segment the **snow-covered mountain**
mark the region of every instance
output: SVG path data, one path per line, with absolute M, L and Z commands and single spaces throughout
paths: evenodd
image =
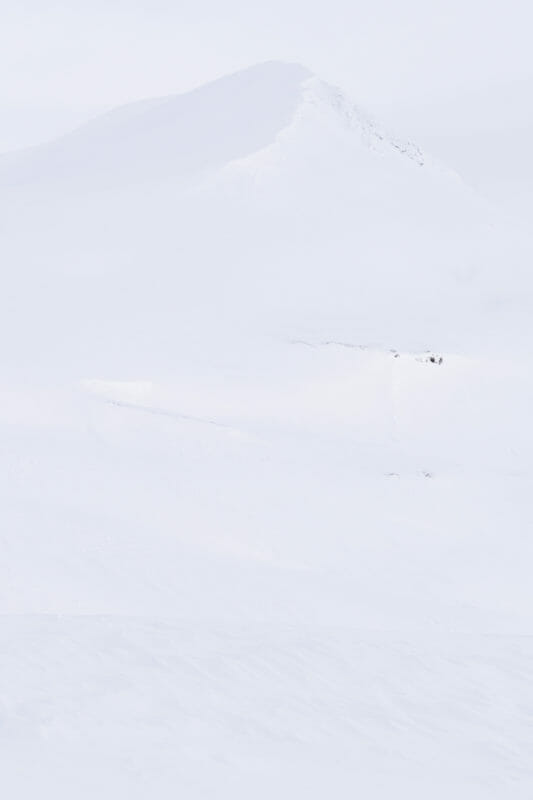
M 182 96 L 149 100 L 118 109 L 53 142 L 0 159 L 0 200 L 4 278 L 0 304 L 1 537 L 2 740 L 9 796 L 31 797 L 39 787 L 53 797 L 237 797 L 306 796 L 433 797 L 527 797 L 532 785 L 526 670 L 531 653 L 531 456 L 531 241 L 507 225 L 454 174 L 409 143 L 389 135 L 338 90 L 298 66 L 270 61 Z M 34 770 L 20 777 L 30 752 Z

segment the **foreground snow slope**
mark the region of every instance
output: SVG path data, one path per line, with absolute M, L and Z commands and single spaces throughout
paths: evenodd
M 184 622 L 126 618 L 122 617 L 5 618 L 0 625 L 2 692 L 4 696 L 2 735 L 2 777 L 10 797 L 175 797 L 178 791 L 188 798 L 302 796 L 351 798 L 356 790 L 366 797 L 469 798 L 530 797 L 529 762 L 533 743 L 528 708 L 532 702 L 528 671 L 532 655 L 530 638 L 365 633 L 317 626 L 191 626 Z
M 0 593 L 2 775 L 12 797 L 54 796 L 187 797 L 311 796 L 368 797 L 530 797 L 533 786 L 531 751 L 531 462 L 531 242 L 508 227 L 456 177 L 410 144 L 389 137 L 336 90 L 297 66 L 269 62 L 180 97 L 148 101 L 118 110 L 51 144 L 0 159 L 4 285 L 0 303 L 1 542 Z

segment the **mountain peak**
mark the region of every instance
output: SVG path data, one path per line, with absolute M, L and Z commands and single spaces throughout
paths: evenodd
M 251 154 L 270 144 L 281 130 L 290 124 L 302 98 L 303 85 L 313 74 L 300 64 L 277 61 L 267 61 L 218 79 L 186 93 L 134 102 L 117 108 L 92 120 L 73 132 L 50 143 L 4 158 L 3 169 L 0 173 L 0 183 L 78 183 L 96 185 L 118 184 L 173 177 L 182 178 Z

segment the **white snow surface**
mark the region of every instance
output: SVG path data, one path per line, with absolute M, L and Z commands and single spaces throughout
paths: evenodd
M 533 593 L 531 587 L 533 508 L 532 244 L 528 232 L 505 221 L 454 174 L 411 143 L 391 137 L 344 95 L 299 66 L 270 61 L 186 94 L 119 108 L 55 142 L 0 158 L 0 244 L 2 251 L 0 417 L 0 774 L 6 798 L 371 798 L 527 800 L 533 796 Z

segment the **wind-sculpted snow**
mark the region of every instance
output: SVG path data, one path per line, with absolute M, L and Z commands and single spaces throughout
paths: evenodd
M 4 278 L 0 300 L 0 614 L 0 772 L 7 797 L 165 798 L 336 797 L 505 800 L 531 797 L 532 507 L 531 243 L 526 234 L 508 227 L 461 180 L 411 144 L 387 135 L 343 94 L 300 67 L 270 62 L 180 96 L 146 101 L 111 112 L 53 143 L 1 159 L 0 168 L 1 251 Z
M 178 787 L 189 798 L 304 796 L 319 799 L 330 794 L 348 800 L 356 790 L 369 797 L 447 798 L 458 791 L 471 800 L 510 796 L 526 799 L 531 777 L 530 755 L 533 739 L 527 708 L 533 699 L 527 673 L 533 653 L 531 639 L 516 637 L 411 636 L 311 627 L 198 625 L 193 629 L 179 620 L 62 617 L 3 619 L 0 624 L 2 690 L 9 696 L 2 713 L 2 772 L 4 789 L 12 796 L 43 796 L 43 787 L 53 786 L 57 800 L 75 797 L 174 798 Z
M 62 184 L 74 191 L 134 185 L 155 180 L 183 180 L 255 151 L 268 144 L 283 127 L 289 123 L 300 99 L 302 82 L 310 73 L 300 66 L 270 62 L 217 81 L 187 94 L 138 102 L 115 110 L 90 122 L 72 133 L 54 142 L 4 158 L 6 163 L 2 171 L 0 161 L 0 180 L 17 186 L 21 183 L 36 186 L 43 182 L 53 187 Z

